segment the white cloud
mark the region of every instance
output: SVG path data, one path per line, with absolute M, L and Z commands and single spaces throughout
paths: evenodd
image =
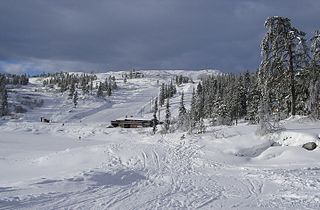
M 18 64 L 6 63 L 0 63 L 0 69 L 2 72 L 14 74 L 21 74 L 25 73 L 26 66 L 22 64 Z
M 28 59 L 30 60 L 17 61 L 14 63 L 0 61 L 0 72 L 15 74 L 31 73 L 37 72 L 41 73 L 42 72 L 56 72 L 63 71 L 65 72 L 72 71 L 97 72 L 102 71 L 106 71 L 108 70 L 106 66 L 107 65 L 99 64 L 94 64 L 85 62 L 69 61 L 54 60 L 38 59 Z

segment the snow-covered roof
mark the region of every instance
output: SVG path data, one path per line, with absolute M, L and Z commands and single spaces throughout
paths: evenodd
M 145 121 L 149 121 L 152 119 L 146 118 L 138 118 L 132 117 L 129 117 L 125 118 L 119 118 L 115 120 L 137 120 L 142 121 L 147 120 Z

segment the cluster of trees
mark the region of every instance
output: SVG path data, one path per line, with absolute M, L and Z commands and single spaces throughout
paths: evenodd
M 70 89 L 73 85 L 77 88 L 81 89 L 83 93 L 83 94 L 87 94 L 92 93 L 93 88 L 93 81 L 97 79 L 96 75 L 89 74 L 85 74 L 85 73 L 80 75 L 67 73 L 65 72 L 60 72 L 58 73 L 48 74 L 49 78 L 43 81 L 43 85 L 45 86 L 49 86 L 51 87 L 55 85 L 59 87 L 61 92 L 64 92 Z
M 171 118 L 170 103 L 169 98 L 166 99 L 165 116 L 164 125 L 162 131 L 163 134 L 170 132 L 171 128 L 171 123 L 172 125 Z M 157 130 L 157 124 L 159 124 L 159 120 L 157 118 L 157 112 L 161 110 L 158 109 L 158 98 L 156 98 L 154 103 L 153 118 L 153 133 L 155 134 Z
M 8 108 L 8 98 L 6 86 L 6 81 L 7 83 L 6 77 L 5 75 L 1 75 L 0 73 L 0 116 L 4 116 L 8 114 L 9 113 Z
M 93 74 L 86 74 L 84 73 L 80 75 L 76 74 L 73 74 L 62 72 L 59 73 L 49 74 L 45 75 L 49 77 L 49 78 L 43 81 L 43 85 L 51 87 L 55 85 L 60 88 L 61 92 L 69 91 L 68 98 L 72 100 L 75 107 L 78 105 L 78 101 L 79 95 L 78 90 L 80 89 L 83 95 L 88 94 L 92 94 L 96 90 L 97 97 L 101 98 L 106 96 L 111 96 L 113 91 L 118 88 L 117 85 L 115 76 L 110 76 L 106 78 L 104 82 L 99 82 L 94 85 L 94 81 L 97 80 L 97 76 Z
M 7 85 L 27 85 L 29 82 L 29 78 L 26 74 L 22 75 L 8 74 L 0 74 L 0 116 L 4 116 L 9 114 L 8 97 Z
M 113 91 L 118 88 L 115 77 L 114 76 L 110 76 L 105 79 L 104 83 L 100 82 L 98 88 L 97 92 L 97 96 L 100 97 L 100 98 L 105 96 L 105 91 L 107 96 L 111 96 Z
M 122 75 L 122 77 L 124 81 L 125 84 L 127 81 L 127 79 L 139 78 L 143 78 L 146 76 L 141 72 L 137 71 L 134 69 L 132 70 L 130 70 L 129 74 L 126 73 Z
M 166 101 L 164 125 L 162 130 L 165 134 L 171 130 L 179 129 L 185 131 L 200 133 L 206 132 L 205 131 L 204 119 L 209 119 L 213 125 L 230 125 L 237 122 L 239 119 L 244 118 L 253 123 L 259 122 L 258 116 L 259 112 L 260 92 L 258 88 L 258 74 L 247 72 L 244 74 L 230 74 L 214 75 L 203 78 L 201 82 L 198 83 L 197 88 L 193 90 L 190 111 L 185 108 L 184 93 L 183 91 L 181 94 L 178 117 L 175 119 L 171 119 L 170 106 L 169 98 L 173 96 L 176 92 L 176 87 L 172 82 L 167 86 L 163 83 L 161 86 L 159 96 L 160 100 L 156 99 L 154 107 L 154 121 L 157 122 L 156 116 L 158 105 L 162 106 Z M 157 130 L 154 127 L 154 132 Z M 162 98 L 163 103 L 160 102 Z
M 170 101 L 169 99 L 174 96 L 177 92 L 176 85 L 172 83 L 174 82 L 171 80 L 170 84 L 168 84 L 162 83 L 160 88 L 159 99 L 158 101 L 158 97 L 155 98 L 153 110 L 153 132 L 154 134 L 157 130 L 157 125 L 159 122 L 157 118 L 157 113 L 158 111 L 160 116 L 160 109 L 157 107 L 161 106 L 162 107 L 166 101 L 166 105 L 164 125 L 162 131 L 163 133 L 167 133 L 170 131 L 171 119 L 170 105 Z
M 252 123 L 260 123 L 260 130 L 262 134 L 269 132 L 276 129 L 280 120 L 297 114 L 302 115 L 309 115 L 320 120 L 320 31 L 316 31 L 308 43 L 305 38 L 305 33 L 292 26 L 289 18 L 279 17 L 272 17 L 267 19 L 265 25 L 268 30 L 261 44 L 262 54 L 262 62 L 257 72 L 251 73 L 247 72 L 243 74 L 225 74 L 217 76 L 211 76 L 204 79 L 198 84 L 197 89 L 193 91 L 191 106 L 189 111 L 185 110 L 183 102 L 183 94 L 179 114 L 180 127 L 191 130 L 195 128 L 201 131 L 203 127 L 203 119 L 209 119 L 215 125 L 229 125 L 237 123 L 238 119 L 246 119 Z M 182 123 L 186 119 L 190 120 L 187 125 Z
M 184 83 L 189 83 L 189 82 L 193 83 L 193 82 L 192 78 L 190 78 L 186 76 L 181 75 L 177 75 L 175 78 L 175 81 L 177 85 L 180 85 Z
M 159 105 L 162 106 L 164 105 L 165 101 L 165 99 L 173 97 L 173 95 L 177 93 L 177 90 L 175 84 L 174 85 L 172 79 L 170 83 L 171 84 L 167 84 L 163 83 L 161 85 L 159 96 Z
M 21 75 L 11 74 L 7 74 L 3 75 L 5 77 L 6 83 L 6 84 L 19 85 L 27 85 L 29 82 L 29 77 L 25 74 Z
M 256 123 L 260 120 L 257 117 L 259 108 L 260 92 L 258 88 L 258 83 L 257 74 L 247 72 L 244 74 L 226 74 L 215 76 L 215 75 L 206 77 L 198 84 L 196 89 L 193 90 L 190 110 L 186 110 L 184 103 L 184 95 L 182 92 L 179 110 L 178 123 L 178 127 L 184 130 L 196 130 L 201 133 L 205 131 L 204 119 L 209 119 L 213 125 L 231 125 L 238 122 L 239 119 L 247 119 L 252 123 Z
M 320 88 L 319 84 L 320 80 L 320 34 L 319 30 L 315 32 L 309 42 L 305 38 L 306 34 L 293 26 L 289 18 L 275 16 L 267 19 L 265 25 L 267 32 L 261 44 L 262 57 L 262 61 L 258 71 L 259 85 L 261 92 L 261 98 L 259 110 L 260 126 L 260 130 L 262 134 L 269 132 L 277 128 L 277 121 L 285 117 L 298 114 L 303 115 L 308 115 L 320 119 Z

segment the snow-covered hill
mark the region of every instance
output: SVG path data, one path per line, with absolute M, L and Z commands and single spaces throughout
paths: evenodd
M 42 87 L 43 78 L 32 78 L 27 86 L 10 90 L 10 100 L 18 100 L 28 111 L 14 116 L 1 119 L 0 124 L 0 209 L 320 209 L 320 163 L 320 150 L 308 151 L 300 147 L 302 144 L 311 141 L 319 143 L 317 136 L 320 132 L 320 123 L 304 117 L 298 117 L 283 121 L 282 126 L 287 129 L 262 137 L 255 135 L 256 127 L 243 122 L 235 126 L 226 126 L 208 127 L 206 133 L 190 135 L 179 131 L 165 135 L 158 133 L 153 135 L 150 128 L 127 129 L 121 128 L 108 128 L 111 120 L 127 116 L 152 118 L 151 108 L 152 100 L 158 95 L 161 82 L 169 82 L 174 75 L 180 74 L 191 77 L 196 81 L 199 76 L 221 73 L 215 70 L 192 71 L 168 70 L 149 71 L 144 70 L 145 78 L 130 79 L 125 84 L 121 76 L 123 72 L 113 72 L 97 74 L 97 81 L 102 81 L 111 74 L 116 77 L 119 87 L 110 98 L 99 99 L 92 95 L 80 95 L 79 103 L 76 109 L 66 94 L 53 89 Z M 192 89 L 198 83 L 187 83 L 178 87 L 178 92 L 171 100 L 172 115 L 176 117 L 180 99 L 180 93 L 184 91 L 187 108 L 189 108 Z M 43 106 L 37 106 L 21 101 L 26 100 L 33 101 L 43 99 Z M 40 123 L 40 117 L 51 119 L 53 123 Z M 159 116 L 164 117 L 164 109 Z

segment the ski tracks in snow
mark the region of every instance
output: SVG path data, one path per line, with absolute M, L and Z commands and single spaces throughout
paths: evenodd
M 159 141 L 154 144 L 123 142 L 112 144 L 104 145 L 104 157 L 102 168 L 94 169 L 74 177 L 57 180 L 46 180 L 32 184 L 20 189 L 0 189 L 0 209 L 10 209 L 14 208 L 27 209 L 148 209 L 237 209 L 302 208 L 312 205 L 316 210 L 319 206 L 320 198 L 318 191 L 320 185 L 319 177 L 320 173 L 319 168 L 310 168 L 303 172 L 299 170 L 265 170 L 254 168 L 238 167 L 221 163 L 212 165 L 212 159 L 206 159 L 201 147 L 194 141 L 186 139 L 179 141 L 170 141 L 168 137 L 164 137 L 163 141 Z M 299 194 L 299 189 L 306 189 L 315 194 L 306 196 Z M 287 191 L 278 191 L 273 189 L 284 189 Z M 30 188 L 28 192 L 24 192 L 26 188 Z M 300 178 L 306 176 L 306 181 Z

